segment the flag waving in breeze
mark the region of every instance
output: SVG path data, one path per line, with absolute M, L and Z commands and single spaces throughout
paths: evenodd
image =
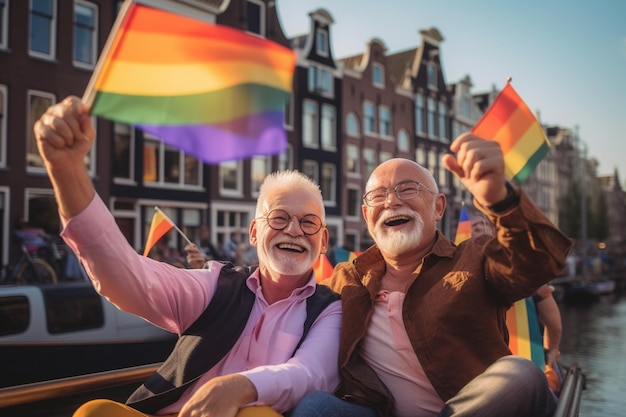
M 496 98 L 485 114 L 472 130 L 474 134 L 483 138 L 492 139 L 500 143 L 504 156 L 506 173 L 509 178 L 520 184 L 524 182 L 547 153 L 549 149 L 549 143 L 539 122 L 526 104 L 512 87 L 509 79 L 506 85 Z
M 174 222 L 162 211 L 155 206 L 155 212 L 153 216 L 144 251 L 143 256 L 148 256 L 149 252 L 159 239 L 165 235 L 168 231 L 175 227 Z
M 461 206 L 461 210 L 455 238 L 455 244 L 457 245 L 467 239 L 471 237 L 471 223 L 470 218 L 465 205 L 464 204 Z
M 160 9 L 126 0 L 120 12 L 82 99 L 90 108 L 91 114 L 115 121 L 133 125 L 169 144 L 207 163 L 217 163 L 260 155 L 278 154 L 286 148 L 287 142 L 283 125 L 285 104 L 291 91 L 296 56 L 292 50 L 265 39 L 228 27 L 192 18 L 187 5 L 170 1 L 159 1 L 168 10 Z

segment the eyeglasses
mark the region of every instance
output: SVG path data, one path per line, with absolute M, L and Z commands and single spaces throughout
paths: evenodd
M 398 199 L 404 201 L 410 200 L 418 196 L 423 188 L 434 195 L 437 194 L 421 183 L 414 181 L 404 181 L 391 188 L 381 188 L 370 191 L 364 194 L 362 197 L 365 204 L 370 207 L 378 207 L 384 205 L 387 200 L 388 194 L 392 190 Z
M 281 231 L 288 227 L 292 219 L 295 218 L 299 223 L 301 229 L 305 235 L 314 235 L 320 231 L 325 226 L 320 218 L 314 214 L 307 214 L 298 218 L 295 216 L 291 216 L 285 211 L 281 209 L 276 209 L 271 211 L 264 217 L 256 218 L 266 220 L 270 228 L 279 231 Z

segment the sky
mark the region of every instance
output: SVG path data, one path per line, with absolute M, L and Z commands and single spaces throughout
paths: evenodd
M 624 187 L 626 176 L 626 0 L 527 0 L 521 1 L 493 0 L 276 0 L 277 10 L 285 34 L 289 37 L 308 33 L 310 29 L 310 13 L 321 7 L 329 12 L 334 21 L 330 32 L 331 48 L 335 59 L 363 53 L 369 40 L 377 38 L 383 41 L 389 54 L 417 47 L 421 44 L 420 30 L 436 27 L 445 39 L 439 46 L 446 84 L 455 83 L 469 75 L 473 84 L 472 93 L 489 92 L 494 86 L 499 90 L 505 85 L 507 77 L 512 77 L 512 85 L 533 112 L 539 112 L 542 123 L 576 130 L 589 158 L 596 158 L 599 163 L 597 175 L 608 175 L 618 170 L 620 182 Z

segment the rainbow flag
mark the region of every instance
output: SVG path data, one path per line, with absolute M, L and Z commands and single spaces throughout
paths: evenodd
M 506 318 L 506 322 L 509 333 L 509 347 L 514 355 L 521 356 L 531 360 L 544 370 L 545 366 L 545 359 L 541 333 L 539 325 L 535 303 L 532 296 L 518 301 L 507 311 Z
M 455 239 L 455 244 L 457 245 L 467 239 L 471 238 L 471 223 L 469 215 L 466 208 L 464 204 L 461 207 L 460 215 L 457 228 Z
M 547 153 L 550 145 L 538 120 L 508 81 L 507 84 L 478 123 L 474 127 L 471 132 L 485 139 L 492 139 L 500 143 L 504 155 L 506 175 L 520 184 L 524 182 Z
M 359 255 L 362 253 L 360 252 L 350 251 L 341 247 L 336 247 L 333 249 L 334 265 L 340 262 L 350 262 Z
M 149 252 L 159 239 L 165 235 L 168 231 L 175 227 L 174 222 L 164 213 L 157 207 L 155 207 L 155 212 L 153 216 L 144 251 L 143 256 L 148 256 Z
M 313 267 L 316 277 L 316 282 L 320 282 L 325 279 L 331 276 L 334 268 L 330 261 L 326 255 L 322 253 L 316 262 Z
M 169 144 L 207 163 L 216 163 L 259 155 L 270 155 L 282 152 L 288 146 L 283 124 L 284 107 L 291 90 L 296 56 L 292 50 L 265 39 L 228 27 L 210 23 L 169 11 L 127 1 L 121 10 L 84 95 L 84 99 L 92 114 L 116 121 L 133 125 Z

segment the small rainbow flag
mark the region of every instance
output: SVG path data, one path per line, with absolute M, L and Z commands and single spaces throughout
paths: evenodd
M 460 215 L 457 228 L 455 239 L 455 244 L 457 245 L 467 239 L 471 238 L 471 223 L 469 215 L 466 208 L 464 204 L 461 207 Z
M 153 216 L 144 251 L 143 256 L 148 256 L 149 252 L 159 239 L 165 235 L 168 231 L 175 227 L 174 222 L 164 213 L 157 207 L 155 207 L 155 212 Z
M 506 322 L 509 333 L 509 347 L 514 355 L 521 356 L 531 360 L 543 370 L 545 367 L 545 359 L 541 333 L 539 325 L 535 303 L 532 296 L 518 301 L 507 311 L 506 318 Z
M 112 120 L 133 125 L 169 144 L 208 163 L 217 163 L 259 155 L 279 154 L 286 148 L 287 142 L 283 123 L 284 107 L 291 90 L 296 56 L 292 50 L 265 39 L 228 27 L 210 23 L 168 10 L 159 9 L 127 0 L 121 9 L 83 98 L 93 114 Z M 172 10 L 181 10 L 186 6 L 170 4 Z
M 478 123 L 474 127 L 471 132 L 485 139 L 492 139 L 500 143 L 504 155 L 506 174 L 509 178 L 521 184 L 527 179 L 549 150 L 549 143 L 538 120 L 513 88 L 509 81 L 507 84 Z

